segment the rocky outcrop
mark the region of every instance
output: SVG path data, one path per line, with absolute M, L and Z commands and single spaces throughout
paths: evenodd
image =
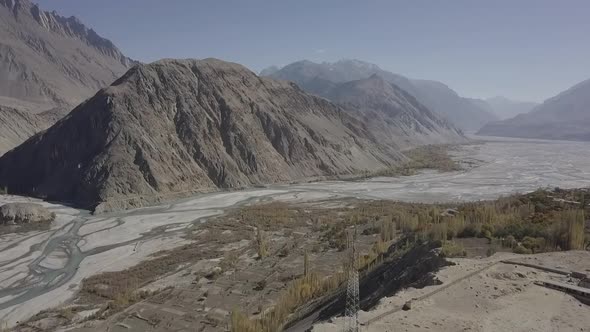
M 528 113 L 521 114 L 513 118 L 502 121 L 490 123 L 481 129 L 478 133 L 480 135 L 546 139 L 569 140 L 590 141 L 590 79 L 578 84 L 554 97 L 547 100 L 542 104 L 536 107 Z
M 126 57 L 108 40 L 101 37 L 94 31 L 86 27 L 75 17 L 65 18 L 54 12 L 45 12 L 36 5 L 27 0 L 0 0 L 0 102 L 9 101 L 4 106 L 13 106 L 14 100 L 25 102 L 27 106 L 40 110 L 46 110 L 56 106 L 75 105 L 94 94 L 97 90 L 110 84 L 134 63 Z
M 363 122 L 327 100 L 306 94 L 292 83 L 259 77 L 242 66 L 213 59 L 201 60 L 164 60 L 134 67 L 110 87 L 102 90 L 72 111 L 68 116 L 46 131 L 35 136 L 0 158 L 0 184 L 9 187 L 11 192 L 64 201 L 91 208 L 100 205 L 98 210 L 133 206 L 177 194 L 187 195 L 196 191 L 223 188 L 238 188 L 255 184 L 292 181 L 339 174 L 350 174 L 390 166 L 403 158 L 397 148 L 379 142 Z
M 39 204 L 31 203 L 8 203 L 0 207 L 0 224 L 5 225 L 13 225 L 35 223 L 44 223 L 53 221 L 56 217 L 55 213 L 51 212 L 46 208 Z

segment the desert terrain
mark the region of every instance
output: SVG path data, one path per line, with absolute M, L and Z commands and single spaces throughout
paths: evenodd
M 52 308 L 68 308 L 83 286 L 92 276 L 127 269 L 155 258 L 154 253 L 186 247 L 194 257 L 169 264 L 175 268 L 155 279 L 136 280 L 144 291 L 155 292 L 156 304 L 141 301 L 102 325 L 89 324 L 78 327 L 85 331 L 95 331 L 110 325 L 114 331 L 141 330 L 158 320 L 141 319 L 150 312 L 161 321 L 181 325 L 182 321 L 174 318 L 188 313 L 177 301 L 185 296 L 189 304 L 206 296 L 208 302 L 186 322 L 187 326 L 199 321 L 201 315 L 209 320 L 204 331 L 223 330 L 233 305 L 249 312 L 255 312 L 273 302 L 288 281 L 300 275 L 303 269 L 304 243 L 310 248 L 322 241 L 307 221 L 286 225 L 273 225 L 270 221 L 267 231 L 272 251 L 279 253 L 286 245 L 293 249 L 285 254 L 285 259 L 257 261 L 252 226 L 246 223 L 219 224 L 211 221 L 220 216 L 233 213 L 243 206 L 256 207 L 258 203 L 280 203 L 301 205 L 301 214 L 312 217 L 316 208 L 332 208 L 345 214 L 346 206 L 355 206 L 355 201 L 385 200 L 422 203 L 473 201 L 496 198 L 502 195 L 532 191 L 540 187 L 578 188 L 590 186 L 590 159 L 587 153 L 588 143 L 555 141 L 490 139 L 486 142 L 458 147 L 451 153 L 466 166 L 465 170 L 445 173 L 427 171 L 411 176 L 392 178 L 383 177 L 354 181 L 333 181 L 271 186 L 240 191 L 204 194 L 152 207 L 98 215 L 61 205 L 18 196 L 0 196 L 2 202 L 39 202 L 57 214 L 52 229 L 1 235 L 0 242 L 3 253 L 0 265 L 0 317 L 9 327 L 24 321 L 39 312 Z M 515 308 L 540 295 L 559 299 L 578 313 L 588 312 L 588 307 L 579 307 L 575 301 L 563 300 L 567 296 L 552 290 L 545 290 L 531 284 L 534 270 L 521 272 L 528 276 L 513 286 L 511 278 L 517 272 L 526 269 L 496 264 L 484 274 L 471 278 L 463 283 L 478 282 L 476 290 L 490 292 L 480 296 L 497 296 L 485 285 L 510 290 L 512 295 L 477 304 L 476 313 L 484 314 L 486 309 L 495 315 L 506 315 L 499 311 L 500 301 L 513 301 Z M 436 299 L 447 300 L 463 282 L 417 304 L 407 316 L 423 312 L 433 318 L 417 327 L 410 324 L 407 328 L 417 331 L 428 325 L 431 330 L 439 330 L 433 321 L 450 331 L 459 326 L 476 330 L 498 325 L 489 319 L 478 321 L 466 318 L 445 322 L 438 321 L 446 305 L 431 305 Z M 322 276 L 342 268 L 342 252 L 325 248 L 309 254 L 312 267 Z M 498 254 L 484 260 L 458 259 L 455 266 L 444 268 L 437 276 L 443 283 L 501 259 Z M 431 291 L 430 286 L 420 290 L 408 290 L 382 302 L 376 310 L 361 315 L 367 320 L 408 298 L 416 297 Z M 232 264 L 242 275 L 237 277 L 232 273 L 225 273 L 213 282 L 203 277 L 223 263 Z M 73 314 L 78 320 L 98 312 L 87 296 L 83 307 Z M 260 271 L 273 271 L 263 264 L 278 264 L 283 272 L 277 275 L 261 276 Z M 588 264 L 587 253 L 582 252 L 568 258 L 580 264 Z M 392 318 L 388 316 L 367 327 L 382 330 Z M 374 241 L 374 235 L 365 235 L 362 249 L 366 252 Z M 266 295 L 246 296 L 259 286 L 267 289 Z M 569 316 L 560 315 L 556 326 L 566 328 Z M 238 252 L 240 259 L 226 255 L 225 252 Z M 571 327 L 584 326 L 584 320 L 577 320 Z M 545 310 L 558 310 L 552 301 Z M 140 318 L 129 313 L 146 311 Z M 330 329 L 330 323 L 316 327 Z M 510 277 L 494 277 L 504 273 Z M 515 293 L 515 287 L 520 287 L 522 291 Z M 578 266 L 582 271 L 590 267 Z

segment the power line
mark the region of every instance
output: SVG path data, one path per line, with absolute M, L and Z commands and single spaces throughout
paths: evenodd
M 357 253 L 355 244 L 356 238 L 356 228 L 354 234 L 348 234 L 347 239 L 347 245 L 349 253 L 349 260 L 347 268 L 347 283 L 346 304 L 344 316 L 344 332 L 359 332 L 359 323 L 358 314 L 360 307 L 359 284 L 359 275 L 356 267 L 357 257 Z

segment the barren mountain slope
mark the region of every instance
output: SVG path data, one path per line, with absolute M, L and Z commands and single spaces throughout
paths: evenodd
M 164 195 L 222 188 L 235 188 L 256 184 L 296 180 L 325 175 L 347 174 L 389 166 L 402 158 L 396 148 L 380 144 L 360 121 L 326 100 L 308 95 L 291 83 L 258 77 L 242 66 L 213 59 L 201 60 L 164 60 L 151 64 L 134 67 L 107 89 L 102 90 L 44 133 L 33 137 L 19 147 L 0 158 L 0 184 L 8 187 L 11 192 L 46 197 L 92 207 L 106 201 L 98 210 L 108 209 L 114 206 L 127 207 L 145 201 L 155 201 Z
M 456 92 L 446 85 L 440 82 L 429 80 L 411 80 L 419 92 L 417 98 L 430 108 L 444 116 L 457 126 L 468 131 L 476 131 L 490 121 L 495 121 L 499 119 L 496 115 L 486 108 L 473 101 L 472 99 L 459 96 Z
M 127 58 L 110 42 L 86 27 L 76 17 L 64 18 L 53 12 L 45 12 L 27 0 L 0 0 L 0 103 L 6 106 L 35 110 L 46 110 L 58 105 L 76 105 L 93 94 L 101 88 L 107 86 L 128 69 L 132 62 Z
M 0 108 L 0 117 L 3 121 L 0 125 L 0 155 L 13 148 L 34 134 L 51 126 L 74 106 L 110 84 L 128 69 L 133 62 L 127 58 L 109 41 L 99 36 L 92 30 L 87 28 L 74 17 L 64 18 L 53 12 L 45 12 L 27 0 L 0 0 Z M 34 114 L 51 110 L 41 117 Z
M 56 122 L 67 113 L 67 109 L 58 107 L 39 113 L 33 113 L 12 108 L 6 107 L 0 105 L 0 156 L 6 152 L 12 149 L 25 141 L 30 137 L 46 129 Z
M 379 76 L 375 74 L 368 78 L 339 84 L 328 93 L 330 99 L 343 105 L 349 110 L 365 121 L 373 134 L 378 137 L 380 141 L 404 149 L 426 144 L 455 143 L 467 141 L 462 133 L 440 117 L 418 102 L 413 96 L 391 83 L 387 82 Z
M 44 121 L 36 115 L 10 108 L 0 106 L 0 155 L 21 143 L 31 136 L 47 128 Z

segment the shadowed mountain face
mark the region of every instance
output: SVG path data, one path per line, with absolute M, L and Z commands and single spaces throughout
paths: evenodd
M 132 61 L 127 58 L 108 40 L 101 37 L 92 30 L 87 28 L 75 17 L 65 18 L 54 12 L 45 12 L 27 0 L 0 0 L 0 105 L 33 111 L 46 110 L 56 106 L 75 105 L 94 94 L 97 90 L 110 84 L 130 67 Z
M 365 121 L 373 134 L 378 137 L 380 141 L 402 149 L 425 144 L 456 143 L 466 141 L 462 133 L 439 116 L 418 102 L 413 96 L 391 83 L 387 82 L 375 73 L 374 75 L 366 79 L 352 81 L 336 85 L 325 94 L 329 99 L 338 103 Z
M 513 118 L 502 121 L 491 123 L 482 128 L 478 133 L 481 135 L 547 139 L 580 140 L 586 141 L 590 140 L 590 79 L 578 84 L 554 97 L 547 100 L 542 104 L 536 107 L 528 113 L 519 115 Z
M 0 158 L 0 184 L 9 188 L 10 192 L 47 197 L 89 207 L 105 202 L 98 210 L 131 206 L 166 195 L 222 188 L 235 188 L 256 184 L 289 181 L 336 174 L 351 174 L 366 170 L 387 167 L 403 158 L 395 147 L 380 143 L 361 121 L 324 99 L 308 95 L 291 83 L 259 77 L 242 66 L 213 59 L 203 60 L 164 60 L 151 64 L 134 67 L 107 89 L 103 89 L 45 132 L 35 136 Z
M 315 63 L 305 60 L 290 64 L 279 70 L 266 70 L 262 72 L 271 77 L 295 82 L 305 90 L 325 97 L 335 85 L 340 83 L 367 78 L 374 74 L 378 75 L 386 81 L 394 84 L 416 98 L 421 104 L 445 117 L 458 127 L 465 130 L 477 130 L 486 123 L 498 119 L 495 115 L 466 98 L 460 97 L 457 93 L 440 82 L 423 80 L 414 80 L 383 70 L 376 65 L 356 60 L 343 60 L 333 63 Z
M 33 135 L 47 129 L 50 125 L 54 123 L 66 113 L 66 110 L 57 108 L 36 114 L 11 108 L 0 106 L 0 155 L 20 144 Z

